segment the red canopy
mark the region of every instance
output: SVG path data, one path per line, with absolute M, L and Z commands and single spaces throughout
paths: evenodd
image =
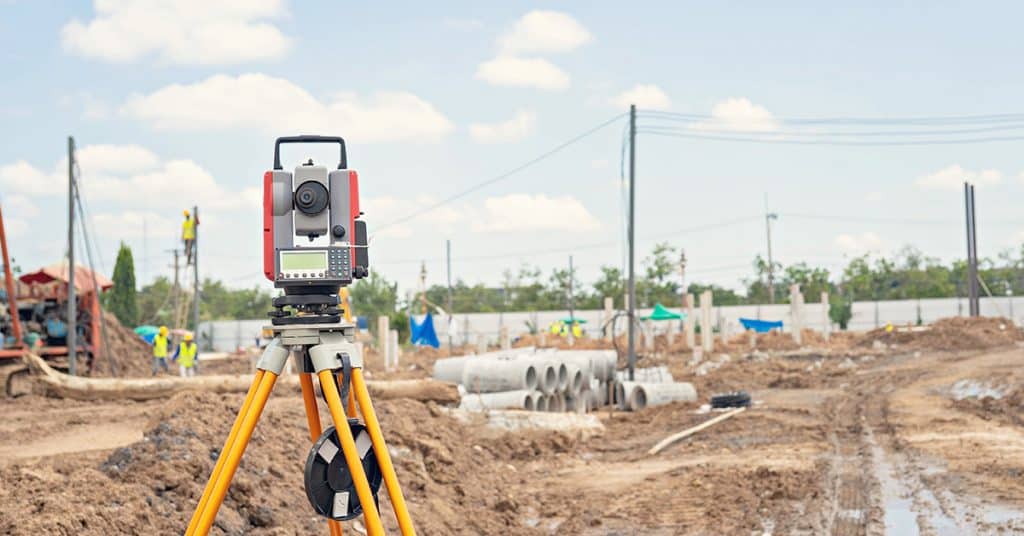
M 31 285 L 44 285 L 59 281 L 61 287 L 66 287 L 68 279 L 68 263 L 58 263 L 18 277 L 21 282 Z M 93 272 L 86 267 L 76 264 L 75 271 L 75 292 L 81 295 L 89 293 L 94 291 Z M 95 283 L 101 290 L 107 290 L 113 286 L 113 282 L 101 274 L 95 273 Z

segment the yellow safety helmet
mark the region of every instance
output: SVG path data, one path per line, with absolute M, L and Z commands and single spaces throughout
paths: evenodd
M 168 328 L 165 326 L 161 326 L 159 329 L 159 334 L 163 336 L 166 336 L 168 333 Z
M 188 342 L 193 340 L 193 334 L 191 333 L 186 333 L 184 336 L 184 341 Z
M 187 209 L 183 211 L 183 215 L 186 217 L 190 216 L 190 212 Z

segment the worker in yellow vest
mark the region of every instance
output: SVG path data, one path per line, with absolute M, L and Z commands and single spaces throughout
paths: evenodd
M 187 332 L 176 350 L 172 359 L 178 362 L 180 377 L 195 377 L 195 367 L 197 359 L 197 346 L 193 339 L 193 335 Z
M 184 216 L 184 220 L 182 224 L 182 238 L 188 266 L 192 264 L 193 251 L 196 235 L 196 226 L 199 224 L 197 220 L 187 209 L 183 211 Z
M 153 340 L 153 350 L 152 375 L 156 375 L 161 366 L 165 372 L 169 372 L 167 361 L 168 343 L 168 328 L 165 326 L 161 326 L 158 331 Z

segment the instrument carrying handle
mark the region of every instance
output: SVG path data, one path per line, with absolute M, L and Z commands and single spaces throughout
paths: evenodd
M 338 143 L 340 147 L 340 157 L 337 169 L 347 169 L 347 157 L 345 141 L 342 137 L 338 136 L 302 135 L 296 136 L 287 136 L 277 138 L 275 142 L 274 155 L 274 170 L 283 170 L 280 160 L 280 144 L 317 143 Z

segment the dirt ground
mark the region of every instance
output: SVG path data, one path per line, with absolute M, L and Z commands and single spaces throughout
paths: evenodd
M 905 329 L 839 337 L 833 344 L 814 340 L 803 348 L 773 339 L 755 351 L 742 342 L 705 357 L 712 368 L 670 348 L 641 364 L 667 364 L 676 378 L 695 383 L 701 402 L 649 408 L 638 413 L 596 412 L 606 429 L 594 438 L 559 432 L 505 433 L 452 418 L 444 408 L 407 400 L 381 401 L 377 407 L 419 534 L 586 534 L 591 535 L 728 534 L 867 535 L 1024 534 L 1024 354 L 1020 332 L 1004 321 L 956 321 L 921 330 Z M 29 395 L 0 402 L 0 534 L 181 534 L 243 397 L 194 393 L 161 401 L 88 404 Z M 214 534 L 281 535 L 327 533 L 323 520 L 312 513 L 302 487 L 302 467 L 310 445 L 300 398 L 283 392 L 273 395 L 217 519 Z M 749 410 L 650 456 L 645 452 L 663 437 L 715 416 L 699 407 L 711 394 L 736 389 L 750 390 L 756 402 Z M 380 378 L 426 376 L 436 353 L 406 354 L 399 374 L 381 374 L 371 355 L 366 368 Z M 384 490 L 379 497 L 389 533 L 398 533 Z M 247 370 L 248 358 L 203 366 Z M 347 534 L 362 534 L 361 522 L 345 522 Z

